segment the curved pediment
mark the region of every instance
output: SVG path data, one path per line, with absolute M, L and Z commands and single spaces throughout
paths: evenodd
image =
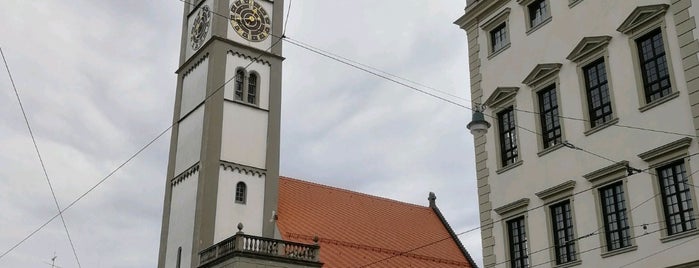
M 650 5 L 637 7 L 616 30 L 622 33 L 627 34 L 633 31 L 642 25 L 659 17 L 665 14 L 669 6 L 670 5 L 664 4 L 659 4 L 657 5 Z
M 498 105 L 511 99 L 516 95 L 519 88 L 517 87 L 498 87 L 483 104 L 488 107 L 497 107 Z
M 611 36 L 594 36 L 590 37 L 584 37 L 565 59 L 575 62 L 579 62 L 587 56 L 591 54 L 599 51 L 605 48 L 609 43 L 612 38 Z
M 531 87 L 538 85 L 542 80 L 558 73 L 563 64 L 557 63 L 546 63 L 544 64 L 538 64 L 523 81 L 522 83 Z

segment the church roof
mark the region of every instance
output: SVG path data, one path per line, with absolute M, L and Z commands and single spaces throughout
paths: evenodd
M 467 267 L 477 267 L 455 235 L 436 206 L 425 207 L 318 184 L 281 176 L 279 183 L 279 194 L 277 226 L 284 240 L 312 244 L 315 236 L 319 238 L 320 250 L 320 259 L 326 268 L 365 267 L 379 268 L 384 267 L 432 267 L 436 268 Z

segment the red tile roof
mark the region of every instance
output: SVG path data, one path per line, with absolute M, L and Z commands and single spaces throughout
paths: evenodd
M 320 259 L 326 268 L 358 268 L 369 264 L 372 268 L 391 267 L 431 267 L 435 268 L 476 267 L 453 233 L 437 208 L 420 206 L 285 177 L 281 177 L 279 183 L 278 226 L 282 239 L 286 240 L 312 244 L 314 236 L 318 236 L 321 248 Z

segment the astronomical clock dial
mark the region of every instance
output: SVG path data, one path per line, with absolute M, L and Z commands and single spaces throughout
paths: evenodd
M 199 49 L 204 42 L 206 37 L 209 30 L 211 18 L 211 12 L 208 5 L 203 5 L 197 14 L 194 20 L 190 34 L 190 37 L 192 48 L 195 51 Z
M 247 40 L 255 42 L 259 42 L 265 40 L 270 34 L 270 25 L 271 21 L 268 14 L 263 7 L 253 0 L 235 0 L 231 8 L 231 24 L 235 32 L 242 37 Z

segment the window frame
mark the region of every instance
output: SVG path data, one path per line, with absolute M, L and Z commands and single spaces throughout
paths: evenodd
M 255 71 L 250 71 L 247 76 L 247 80 L 245 84 L 246 86 L 246 90 L 245 95 L 246 97 L 244 102 L 253 105 L 258 105 L 260 96 L 259 92 L 260 87 L 261 77 L 259 73 Z M 251 102 L 250 103 L 251 79 L 254 75 L 255 81 L 253 97 L 255 99 Z
M 528 198 L 523 198 L 496 208 L 494 210 L 500 217 L 501 227 L 503 231 L 503 236 L 504 244 L 503 244 L 505 255 L 507 262 L 507 267 L 512 267 L 511 248 L 511 241 L 509 223 L 513 220 L 522 218 L 524 222 L 524 229 L 525 235 L 532 233 L 529 230 L 527 209 L 530 201 Z M 527 253 L 527 259 L 531 266 L 531 255 L 528 235 L 525 242 Z
M 558 63 L 546 63 L 535 66 L 526 78 L 521 82 L 531 88 L 531 95 L 536 113 L 535 120 L 535 125 L 537 130 L 541 131 L 536 139 L 538 151 L 537 156 L 541 157 L 547 154 L 563 147 L 564 140 L 566 142 L 565 124 L 561 117 L 563 113 L 559 74 L 562 64 Z M 541 91 L 549 89 L 551 86 L 555 86 L 555 91 L 557 103 L 557 111 L 559 119 L 558 121 L 561 133 L 560 142 L 556 144 L 547 147 L 544 143 L 543 125 L 542 118 L 542 110 L 539 95 Z
M 650 103 L 657 101 L 668 96 L 672 93 L 672 82 L 670 79 L 671 74 L 669 71 L 669 64 L 667 56 L 666 42 L 663 37 L 662 29 L 658 27 L 635 39 L 636 46 L 643 86 L 645 102 Z M 653 63 L 654 67 L 660 67 L 661 58 L 664 62 L 665 68 L 667 73 L 667 77 L 663 79 L 658 75 L 658 79 L 649 84 L 648 83 L 648 70 L 646 66 L 649 63 Z M 642 43 L 650 41 L 653 54 L 649 59 L 642 52 L 643 48 Z M 662 45 L 662 52 L 658 53 L 655 49 L 655 41 L 656 37 L 659 37 Z M 660 89 L 651 93 L 651 88 L 653 84 L 659 84 Z M 666 88 L 663 87 L 661 81 L 663 80 L 667 80 L 668 84 Z M 659 97 L 652 99 L 658 93 Z M 668 93 L 662 93 L 666 91 Z
M 576 68 L 578 77 L 580 93 L 580 98 L 583 110 L 583 114 L 585 121 L 585 126 L 584 135 L 587 136 L 597 132 L 610 126 L 618 123 L 619 119 L 617 115 L 616 103 L 614 89 L 613 71 L 610 67 L 610 59 L 607 47 L 612 38 L 611 36 L 591 36 L 583 38 L 568 56 L 567 59 L 577 64 Z M 584 69 L 599 61 L 603 61 L 606 73 L 607 83 L 611 109 L 611 119 L 599 125 L 592 126 L 592 120 L 590 112 L 590 99 L 586 74 Z
M 634 74 L 636 82 L 637 94 L 639 105 L 639 111 L 644 112 L 669 101 L 679 96 L 678 85 L 675 78 L 672 53 L 674 48 L 669 45 L 667 33 L 666 13 L 668 5 L 662 4 L 660 5 L 644 6 L 636 8 L 631 14 L 617 30 L 618 31 L 628 35 L 628 41 L 631 49 Z M 670 91 L 667 95 L 655 100 L 648 102 L 646 98 L 644 76 L 641 66 L 641 62 L 637 40 L 656 30 L 660 30 L 664 49 L 670 84 Z M 642 20 L 638 19 L 639 14 L 644 11 L 649 14 L 646 19 Z
M 563 202 L 568 202 L 570 209 L 573 236 L 574 241 L 578 239 L 578 233 L 576 224 L 574 190 L 577 182 L 573 180 L 569 180 L 541 191 L 535 193 L 535 195 L 541 199 L 546 207 L 546 224 L 550 248 L 549 246 L 550 260 L 557 260 L 556 243 L 556 237 L 554 233 L 553 215 L 550 208 Z M 575 259 L 565 263 L 553 265 L 556 267 L 569 267 L 578 265 L 582 263 L 580 256 L 579 245 L 576 241 L 573 245 Z
M 233 100 L 243 102 L 245 98 L 247 74 L 243 68 L 236 68 L 235 72 L 233 94 L 234 92 L 233 99 Z M 238 76 L 241 75 L 241 77 Z
M 560 99 L 558 84 L 557 82 L 553 82 L 534 91 L 536 97 L 538 117 L 538 129 L 540 130 L 541 138 L 539 149 L 542 151 L 554 150 L 562 145 L 564 139 L 562 122 L 561 118 Z M 547 92 L 553 92 L 555 98 L 548 97 L 549 101 L 555 100 L 556 103 L 555 108 L 550 108 L 546 109 L 542 102 L 544 101 L 544 95 Z M 545 117 L 551 112 L 553 122 L 557 122 L 559 124 L 548 130 Z M 554 132 L 554 138 L 547 137 L 549 132 Z M 559 133 L 557 136 L 555 133 L 557 128 Z M 553 113 L 557 113 L 554 120 Z M 549 144 L 552 140 L 553 144 Z
M 500 173 L 520 165 L 522 161 L 519 140 L 520 142 L 519 134 L 517 128 L 517 117 L 516 108 L 513 102 L 511 102 L 497 110 L 493 111 L 494 117 L 496 121 L 495 128 L 496 132 L 495 132 L 497 143 L 496 147 L 498 154 L 498 165 L 500 168 L 496 171 Z M 504 160 L 505 156 L 505 152 L 503 151 L 504 143 L 500 117 L 500 114 L 506 112 L 506 110 L 511 110 L 513 115 L 511 116 L 514 120 L 514 126 L 511 131 L 514 135 L 515 139 L 515 143 L 514 144 L 517 156 L 514 162 L 506 164 Z
M 661 229 L 667 229 L 667 224 L 665 214 L 665 208 L 661 191 L 660 178 L 657 173 L 657 169 L 679 161 L 684 161 L 685 169 L 685 173 L 690 175 L 687 177 L 688 185 L 695 185 L 693 173 L 690 161 L 686 160 L 689 155 L 689 148 L 693 142 L 693 138 L 685 137 L 654 148 L 638 155 L 638 157 L 649 164 L 649 169 L 656 172 L 651 172 L 651 176 L 654 181 L 652 184 L 655 198 L 656 210 L 657 216 L 659 220 Z M 671 235 L 666 232 L 660 232 L 660 241 L 664 243 L 699 234 L 699 228 L 689 230 Z M 696 193 L 696 187 L 689 187 L 689 193 L 692 200 L 693 209 L 696 210 L 699 204 Z M 695 225 L 697 219 L 699 217 L 695 217 Z
M 566 199 L 548 206 L 549 210 L 549 222 L 552 228 L 550 228 L 552 233 L 553 243 L 552 242 L 556 265 L 563 265 L 575 263 L 579 258 L 577 248 L 577 238 L 575 230 L 574 215 L 572 200 Z M 558 229 L 558 215 L 556 209 L 560 207 L 564 210 L 562 212 L 564 219 L 562 229 Z M 570 242 L 565 245 L 559 245 L 560 238 L 559 234 L 562 230 L 564 234 L 563 240 Z M 564 255 L 569 259 L 566 261 L 561 261 L 560 256 Z M 559 251 L 562 249 L 567 251 L 563 254 Z M 567 206 L 567 212 L 565 209 Z
M 553 16 L 551 10 L 551 1 L 547 0 L 518 0 L 518 3 L 523 6 L 524 12 L 525 21 L 526 29 L 526 35 L 529 35 L 542 27 L 552 21 Z M 545 3 L 545 9 L 547 17 L 542 19 L 538 24 L 532 26 L 532 21 L 530 11 L 530 7 L 536 3 L 543 2 Z
M 508 49 L 511 45 L 510 30 L 510 24 L 509 17 L 511 9 L 509 8 L 504 8 L 504 9 L 481 25 L 481 29 L 485 32 L 487 47 L 488 54 L 487 58 L 491 59 L 497 55 Z M 505 44 L 503 44 L 501 48 L 495 49 L 493 41 L 492 36 L 493 31 L 497 28 L 503 24 L 505 24 Z
M 697 217 L 693 216 L 696 206 L 692 206 L 695 200 L 692 195 L 691 189 L 693 184 L 689 183 L 689 177 L 691 173 L 687 173 L 687 166 L 685 160 L 681 159 L 656 168 L 656 174 L 658 178 L 658 185 L 661 195 L 662 202 L 667 236 L 671 236 L 693 231 L 697 229 Z M 669 206 L 667 202 L 668 197 L 676 197 L 679 212 L 670 216 Z M 669 228 L 671 219 L 675 215 L 679 215 L 681 220 L 680 226 L 685 230 L 674 232 L 673 228 Z M 677 176 L 682 174 L 676 174 L 676 166 L 681 166 L 685 182 L 680 182 L 684 184 L 684 190 L 678 188 L 679 182 Z M 668 196 L 664 188 L 668 188 L 671 186 L 675 186 L 675 192 L 672 196 Z M 661 174 L 661 170 L 667 170 L 668 168 L 672 173 L 672 175 L 668 177 L 663 177 Z M 688 195 L 689 200 L 688 205 L 683 205 L 686 201 L 681 199 L 683 195 Z M 665 185 L 664 182 L 667 178 L 673 180 L 673 185 Z M 685 224 L 690 222 L 693 227 L 685 229 Z M 685 212 L 689 212 L 690 219 L 685 220 Z
M 599 187 L 597 190 L 599 196 L 602 219 L 603 219 L 604 239 L 605 243 L 603 245 L 607 252 L 621 251 L 629 247 L 633 246 L 632 240 L 633 236 L 631 232 L 633 226 L 629 224 L 630 214 L 629 207 L 628 205 L 629 201 L 627 196 L 628 192 L 626 189 L 624 181 L 618 181 Z M 625 223 L 625 226 L 619 226 L 623 220 L 616 220 L 615 222 L 617 230 L 610 230 L 610 226 L 613 222 L 608 221 L 609 215 L 614 215 L 617 219 L 621 218 L 618 206 L 619 203 L 623 204 L 623 214 Z M 606 203 L 607 197 L 605 196 L 607 190 L 612 190 L 612 199 L 614 199 L 613 207 L 615 207 L 614 211 L 606 211 L 610 204 Z M 609 240 L 612 234 L 619 234 L 620 238 L 621 244 L 618 248 L 613 248 L 613 242 Z M 625 199 L 619 201 L 618 198 L 619 195 Z M 619 189 L 624 192 L 619 193 L 616 189 Z M 627 241 L 628 244 L 623 245 L 623 241 Z M 624 233 L 628 234 L 624 240 Z
M 601 253 L 601 257 L 605 258 L 637 250 L 638 246 L 636 244 L 634 230 L 633 218 L 629 210 L 630 197 L 628 189 L 628 179 L 626 166 L 629 164 L 628 161 L 622 161 L 617 163 L 607 166 L 583 175 L 584 178 L 590 182 L 595 190 L 592 191 L 595 202 L 595 207 L 598 226 L 598 230 L 605 230 L 605 235 L 598 235 Z M 606 226 L 603 214 L 603 203 L 600 189 L 617 183 L 621 183 L 624 194 L 626 212 L 626 216 L 629 228 L 629 246 L 614 250 L 608 250 L 606 232 Z
M 240 182 L 236 183 L 234 198 L 234 202 L 237 204 L 246 204 L 247 198 L 247 184 L 242 181 L 238 181 Z M 242 185 L 242 192 L 241 194 L 240 188 Z M 243 198 L 239 198 L 240 195 Z
M 519 215 L 505 221 L 506 231 L 507 235 L 506 237 L 508 266 L 512 268 L 519 267 L 530 267 L 531 263 L 529 248 L 529 243 L 528 234 L 530 234 L 528 229 L 527 218 L 525 215 Z M 513 257 L 515 255 L 515 251 L 513 242 L 514 238 L 512 233 L 511 224 L 517 221 L 520 225 L 519 229 L 523 236 L 518 237 L 520 241 L 524 237 L 524 242 L 519 242 L 521 249 L 522 247 L 525 249 L 519 251 L 520 254 L 524 253 L 524 257 L 520 258 L 523 263 L 522 266 L 516 266 L 515 264 L 518 260 Z

